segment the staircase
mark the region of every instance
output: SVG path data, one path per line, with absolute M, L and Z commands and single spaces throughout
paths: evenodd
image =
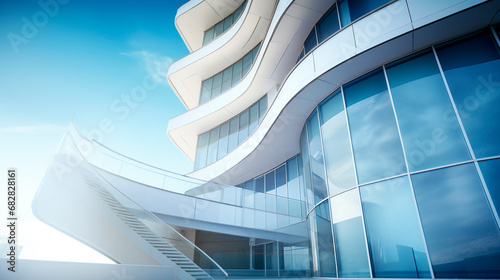
M 211 276 L 173 246 L 164 238 L 155 233 L 149 228 L 130 211 L 121 204 L 113 196 L 106 188 L 101 186 L 98 182 L 91 180 L 88 176 L 84 176 L 87 183 L 114 214 L 138 235 L 166 257 L 197 280 L 214 280 Z

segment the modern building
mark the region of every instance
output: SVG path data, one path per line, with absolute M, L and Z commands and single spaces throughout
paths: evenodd
M 170 65 L 167 80 L 188 111 L 169 121 L 167 133 L 180 150 L 194 163 L 194 172 L 179 175 L 131 159 L 82 136 L 71 126 L 38 192 L 32 208 L 40 219 L 93 247 L 120 264 L 173 266 L 178 279 L 283 277 L 368 278 L 418 278 L 499 279 L 500 272 L 500 25 L 500 1 L 470 0 L 191 0 L 179 8 L 175 24 L 191 54 Z

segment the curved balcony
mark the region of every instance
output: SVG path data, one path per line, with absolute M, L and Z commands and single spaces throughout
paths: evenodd
M 488 1 L 462 1 L 446 6 L 440 3 L 438 10 L 430 1 L 396 1 L 354 22 L 317 46 L 296 65 L 283 83 L 261 124 L 247 140 L 225 157 L 200 170 L 190 173 L 190 176 L 232 184 L 236 184 L 266 171 L 299 152 L 299 143 L 300 133 L 307 117 L 318 103 L 339 86 L 381 65 L 442 41 L 448 40 L 483 28 L 495 21 L 495 15 L 500 7 L 500 3 Z M 467 25 L 460 24 L 472 15 L 478 13 L 483 16 L 478 20 Z
M 317 19 L 321 17 L 321 11 L 326 9 L 334 1 L 314 1 L 310 3 L 302 3 L 302 1 L 288 1 L 279 2 L 265 39 L 261 44 L 261 49 L 252 67 L 245 77 L 233 87 L 217 97 L 174 118 L 169 121 L 168 134 L 172 140 L 188 158 L 194 162 L 197 139 L 199 135 L 239 114 L 268 92 L 276 93 L 276 86 L 280 84 L 295 64 L 297 54 L 300 50 L 300 44 L 305 38 Z M 196 98 L 193 102 L 197 102 L 199 95 L 201 83 L 201 77 L 197 85 Z M 219 38 L 202 49 L 208 48 L 223 38 Z M 268 94 L 269 98 L 274 98 L 274 94 Z
M 238 20 L 232 26 L 216 39 L 205 46 L 184 57 L 170 65 L 167 77 L 169 83 L 174 91 L 186 108 L 191 109 L 198 106 L 201 86 L 202 81 L 216 74 L 245 56 L 250 51 L 263 39 L 269 26 L 274 8 L 277 1 L 253 0 L 249 0 Z M 200 33 L 200 41 L 204 36 Z

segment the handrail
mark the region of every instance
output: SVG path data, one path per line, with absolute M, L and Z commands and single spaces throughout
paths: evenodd
M 183 241 L 190 245 L 195 251 L 203 255 L 214 265 L 228 278 L 228 273 L 216 262 L 202 250 L 189 240 L 169 225 L 164 222 L 155 215 L 142 207 L 126 195 L 116 188 L 98 172 L 96 172 L 95 167 L 89 162 L 87 160 L 80 150 L 73 136 L 78 136 L 82 140 L 91 143 L 88 139 L 82 137 L 72 122 L 66 131 L 66 135 L 71 141 L 73 150 L 76 150 L 76 155 L 80 157 L 86 165 L 87 164 L 99 179 L 106 183 L 106 185 L 110 187 L 113 193 L 113 197 L 118 200 L 114 195 L 116 194 L 124 198 L 126 202 L 131 204 L 138 209 L 147 215 L 151 219 L 157 223 L 157 225 L 162 226 L 166 228 L 173 233 Z M 58 153 L 63 153 L 68 150 L 64 148 L 64 136 L 59 148 Z M 147 223 L 144 223 L 149 229 L 161 236 L 152 226 Z M 138 219 L 142 221 L 141 218 L 134 214 Z M 119 202 L 121 205 L 125 207 L 120 200 Z M 170 244 L 173 245 L 175 248 L 175 244 Z

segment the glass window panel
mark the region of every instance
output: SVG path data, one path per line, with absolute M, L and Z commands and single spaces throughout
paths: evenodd
M 222 76 L 222 81 L 221 92 L 223 92 L 230 88 L 231 87 L 232 71 L 232 66 L 230 66 L 223 71 Z
M 338 3 L 339 11 L 341 22 L 342 27 L 344 27 L 352 22 L 349 9 L 349 5 L 347 0 L 339 0 Z
M 261 43 L 259 43 L 252 51 L 252 61 L 254 62 L 257 56 Z
M 266 229 L 276 229 L 277 227 L 277 215 L 274 213 L 266 213 Z M 266 272 L 269 274 L 269 271 Z
M 326 185 L 324 165 L 323 154 L 321 143 L 317 111 L 315 110 L 307 120 L 307 127 L 309 143 L 309 152 L 311 168 L 312 176 L 312 181 L 313 189 L 314 193 L 315 203 L 319 203 L 320 201 L 328 196 Z
M 263 193 L 255 193 L 255 199 L 254 203 L 255 209 L 264 210 L 266 210 L 266 203 L 265 194 Z
M 221 91 L 222 73 L 223 72 L 219 72 L 219 73 L 213 76 L 212 89 L 211 95 L 211 99 L 212 99 L 219 95 Z
M 218 142 L 217 144 L 219 133 L 219 127 L 216 127 L 210 131 L 210 135 L 208 148 L 207 159 L 207 165 L 208 165 L 214 162 L 217 158 L 217 150 Z
M 429 51 L 395 63 L 387 68 L 387 74 L 396 111 L 402 138 L 410 171 L 416 171 L 468 160 L 470 156 L 457 119 L 454 113 L 446 115 L 442 112 L 454 112 L 453 108 L 433 54 Z
M 266 194 L 266 211 L 275 213 L 276 211 L 276 195 Z
M 244 227 L 255 228 L 255 210 L 251 209 L 243 208 L 242 211 L 242 226 Z
M 284 215 L 277 215 L 278 223 L 277 228 L 282 228 L 288 226 L 290 224 L 289 217 L 290 216 Z M 278 202 L 278 212 L 279 210 L 279 200 Z M 283 198 L 279 198 L 278 196 L 278 199 L 285 199 Z
M 335 245 L 337 256 L 339 277 L 350 278 L 361 278 L 370 277 L 370 273 L 362 219 L 362 214 L 358 190 L 355 189 L 341 194 L 332 198 L 331 199 L 332 217 Z
M 276 195 L 275 175 L 275 174 L 274 170 L 265 175 L 265 179 L 266 193 Z
M 233 86 L 238 82 L 241 80 L 241 74 L 242 60 L 240 60 L 233 64 L 232 73 L 232 86 Z
M 491 160 L 478 162 L 490 195 L 492 201 L 496 208 L 497 213 L 500 212 L 500 180 L 497 179 L 500 173 L 500 158 L 495 160 Z
M 307 210 L 310 210 L 315 205 L 314 201 L 314 197 L 312 189 L 312 184 L 311 171 L 309 159 L 308 141 L 307 136 L 307 125 L 305 125 L 303 131 L 302 129 L 300 144 L 303 163 L 304 184 L 304 188 L 305 196 L 303 199 L 307 202 Z
M 287 181 L 288 197 L 293 199 L 300 200 L 299 182 L 297 164 L 297 159 L 298 158 L 294 157 L 290 159 L 289 159 L 286 164 L 287 172 Z
M 214 26 L 214 38 L 215 38 L 222 34 L 223 32 L 223 21 L 222 21 L 218 23 Z
M 346 21 L 347 24 L 375 10 L 385 4 L 392 0 L 345 0 L 340 4 L 341 14 L 342 15 L 349 13 L 350 18 L 349 22 Z M 342 9 L 347 9 L 349 10 L 342 11 Z
M 238 145 L 242 143 L 248 136 L 248 114 L 249 116 L 248 109 L 239 115 L 239 126 Z
M 301 208 L 300 201 L 298 201 L 293 199 L 289 199 L 288 202 L 289 209 L 288 211 L 291 216 L 301 217 Z
M 224 189 L 223 187 L 222 202 L 234 205 L 236 202 L 236 189 L 232 187 L 225 187 Z
M 336 4 L 334 4 L 322 17 L 318 22 L 316 26 L 318 35 L 318 42 L 322 42 L 323 41 L 331 35 L 336 32 L 340 29 L 339 23 L 338 12 L 337 14 Z
M 275 172 L 276 176 L 276 193 L 278 196 L 287 197 L 287 193 L 286 176 L 286 165 L 283 165 L 278 168 L 277 168 Z
M 245 4 L 242 4 L 233 14 L 233 21 L 237 21 L 240 15 Z
M 405 176 L 365 186 L 360 188 L 364 216 L 374 276 L 378 278 L 392 278 L 396 277 L 407 278 L 430 278 L 430 274 L 427 257 L 412 193 L 408 178 Z
M 244 207 L 253 208 L 254 208 L 254 196 L 255 196 L 253 191 L 247 190 L 245 188 L 244 193 L 244 199 L 243 203 Z
M 345 86 L 344 91 L 350 128 L 351 136 L 358 179 L 358 183 L 364 183 L 404 173 L 406 169 L 405 163 L 390 97 L 382 70 L 378 70 L 364 76 Z
M 480 279 L 500 277 L 500 235 L 499 229 L 494 220 L 478 175 L 473 164 L 467 164 L 413 175 L 412 180 L 429 253 L 436 278 L 475 278 Z
M 259 122 L 260 124 L 267 110 L 267 95 L 266 95 L 260 99 L 259 102 Z
M 229 127 L 228 146 L 228 152 L 230 152 L 235 149 L 238 145 L 238 135 L 239 123 L 239 119 L 240 118 L 236 117 L 232 119 L 231 118 Z
M 264 246 L 266 245 L 257 245 L 252 247 L 253 255 L 252 254 L 253 260 L 253 268 L 257 270 L 264 270 L 265 268 L 264 262 L 265 260 L 265 251 Z
M 206 166 L 206 162 L 207 156 L 208 147 L 209 133 L 207 132 L 200 135 L 199 135 L 198 139 L 196 157 L 194 166 L 194 170 L 196 170 L 205 166 Z
M 225 31 L 230 28 L 233 23 L 233 14 L 230 15 L 224 19 L 223 28 L 224 32 Z
M 317 231 L 318 252 L 319 268 L 320 268 L 318 276 L 329 277 L 336 277 L 336 264 L 334 248 L 333 241 L 331 224 L 329 211 L 329 203 L 327 199 L 315 208 L 316 215 Z
M 261 176 L 255 179 L 255 191 L 257 192 L 264 193 L 265 191 L 264 185 L 265 186 L 264 180 L 264 176 Z
M 212 83 L 212 78 L 210 78 L 202 82 L 200 97 L 199 104 L 202 104 L 210 100 L 211 95 Z
M 314 48 L 317 44 L 316 31 L 315 32 L 316 27 L 314 26 L 312 30 L 306 39 L 304 43 L 304 50 L 305 54 L 306 54 Z
M 217 159 L 219 159 L 226 155 L 227 153 L 228 136 L 229 132 L 229 122 L 225 122 L 220 126 L 219 135 L 218 148 Z
M 266 213 L 262 211 L 255 211 L 255 227 L 258 229 L 265 229 L 266 227 Z M 259 194 L 263 196 L 265 194 Z
M 243 57 L 242 68 L 242 76 L 245 76 L 248 71 L 250 68 L 252 64 L 252 54 L 251 52 L 249 53 Z
M 259 103 L 257 102 L 249 108 L 249 123 L 248 134 L 251 135 L 255 130 L 258 124 L 259 107 Z
M 347 123 L 344 108 L 342 96 L 340 89 L 333 93 L 331 98 L 320 104 L 319 109 L 321 120 L 321 127 L 325 157 L 326 169 L 328 176 L 328 187 L 331 196 L 356 185 L 356 180 Z
M 500 85 L 500 70 L 500 57 L 496 46 L 488 34 L 481 34 L 453 44 L 437 48 L 437 53 L 454 100 L 471 145 L 477 158 L 500 155 L 500 146 L 498 142 L 500 135 L 500 122 L 495 120 L 500 120 Z M 451 116 L 453 112 L 446 112 L 446 117 Z
M 214 29 L 213 27 L 205 31 L 204 35 L 203 44 L 202 44 L 203 46 L 212 41 L 214 37 Z

